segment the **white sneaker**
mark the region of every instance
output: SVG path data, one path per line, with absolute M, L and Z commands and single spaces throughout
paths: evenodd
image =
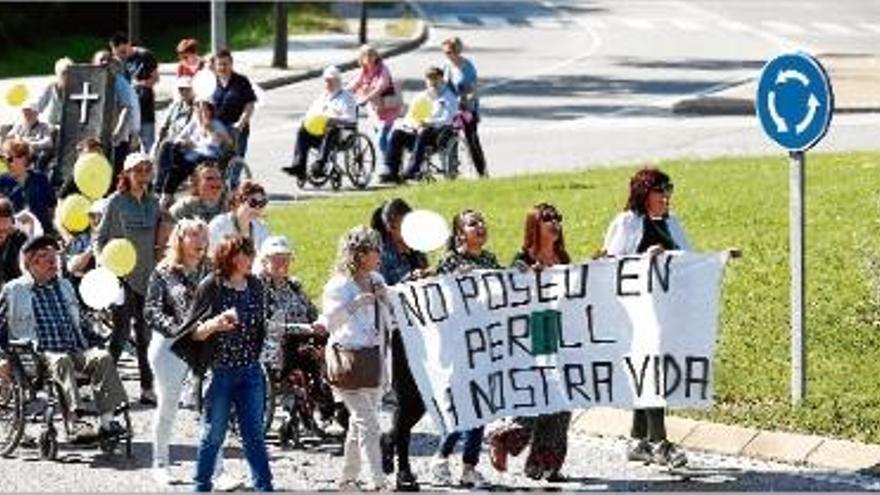
M 433 462 L 431 468 L 434 484 L 442 486 L 452 486 L 452 477 L 449 465 L 448 459 L 440 457 L 436 457 Z
M 213 480 L 213 487 L 214 491 L 218 491 L 229 492 L 234 491 L 242 487 L 244 483 L 243 480 L 225 471 Z
M 153 479 L 157 485 L 162 486 L 167 486 L 172 485 L 175 481 L 168 468 L 164 466 L 160 466 L 152 468 L 151 473 Z
M 460 479 L 460 485 L 467 488 L 480 489 L 484 489 L 489 486 L 489 484 L 480 472 L 475 469 L 464 469 Z

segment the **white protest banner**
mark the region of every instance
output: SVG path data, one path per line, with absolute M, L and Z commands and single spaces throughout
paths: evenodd
M 390 297 L 399 330 L 403 337 L 409 365 L 429 413 L 441 431 L 466 430 L 505 416 L 524 416 L 597 406 L 622 407 L 709 407 L 712 401 L 712 363 L 717 329 L 720 287 L 726 255 L 668 252 L 652 258 L 633 256 L 593 261 L 585 264 L 558 266 L 539 271 L 485 270 L 436 277 L 390 287 Z

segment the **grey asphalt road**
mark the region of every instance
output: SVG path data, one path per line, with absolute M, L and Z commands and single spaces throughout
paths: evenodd
M 678 100 L 728 86 L 754 75 L 768 58 L 785 51 L 804 49 L 816 53 L 876 53 L 880 48 L 880 4 L 855 0 L 831 1 L 699 1 L 695 0 L 591 1 L 546 0 L 517 2 L 426 2 L 420 4 L 432 26 L 430 38 L 421 49 L 388 61 L 396 78 L 403 81 L 407 95 L 421 89 L 421 72 L 430 64 L 443 62 L 439 42 L 451 35 L 461 36 L 480 73 L 483 115 L 481 133 L 492 176 L 649 162 L 667 158 L 779 153 L 761 133 L 753 117 L 685 117 L 672 114 L 670 108 Z M 249 158 L 257 174 L 277 197 L 302 197 L 292 181 L 277 169 L 290 162 L 296 127 L 307 106 L 321 88 L 317 80 L 270 91 L 266 103 L 256 115 Z M 817 150 L 854 150 L 875 148 L 880 124 L 880 114 L 835 116 L 831 130 Z
M 589 437 L 571 434 L 564 472 L 569 477 L 568 482 L 550 485 L 532 481 L 521 474 L 524 455 L 512 459 L 507 473 L 497 473 L 489 466 L 487 453 L 483 455 L 480 469 L 490 483 L 492 491 L 735 491 L 863 491 L 880 489 L 880 479 L 849 473 L 773 463 L 722 455 L 689 453 L 692 478 L 686 479 L 679 475 L 625 461 L 626 441 L 619 439 Z M 134 427 L 133 459 L 99 453 L 96 447 L 75 447 L 62 444 L 57 462 L 41 461 L 33 448 L 20 447 L 10 459 L 0 459 L 1 492 L 128 492 L 191 491 L 198 435 L 198 416 L 191 410 L 181 410 L 177 420 L 171 446 L 172 459 L 177 462 L 170 468 L 176 482 L 170 486 L 157 486 L 150 475 L 151 456 L 150 435 L 153 409 L 136 406 L 132 415 Z M 343 460 L 331 454 L 337 445 L 306 438 L 308 447 L 302 450 L 282 450 L 275 436 L 269 436 L 269 453 L 276 489 L 286 491 L 334 491 Z M 430 466 L 439 441 L 427 419 L 416 427 L 411 450 L 414 469 L 426 490 L 461 492 L 463 488 L 432 485 Z M 229 435 L 225 452 L 225 468 L 234 476 L 247 482 L 247 468 L 240 445 L 235 436 Z M 121 367 L 127 389 L 133 398 L 138 389 L 136 365 L 131 357 L 124 355 Z M 456 454 L 450 461 L 454 477 L 461 471 L 460 457 Z M 30 424 L 27 435 L 36 435 L 41 431 L 39 425 Z

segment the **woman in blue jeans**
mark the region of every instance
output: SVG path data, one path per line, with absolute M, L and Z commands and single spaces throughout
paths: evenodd
M 172 349 L 192 366 L 196 374 L 211 369 L 211 377 L 206 388 L 202 413 L 202 431 L 199 445 L 195 483 L 195 491 L 211 491 L 213 475 L 218 452 L 225 439 L 232 408 L 234 404 L 247 462 L 250 467 L 253 486 L 259 492 L 273 491 L 272 479 L 263 432 L 265 381 L 259 359 L 265 337 L 265 321 L 263 287 L 259 279 L 250 273 L 255 250 L 248 239 L 235 235 L 228 237 L 219 244 L 214 253 L 214 273 L 206 278 L 198 287 L 189 319 L 181 328 L 187 334 L 179 338 Z
M 435 270 L 436 274 L 455 273 L 464 273 L 472 270 L 485 269 L 502 269 L 494 254 L 485 248 L 488 237 L 488 228 L 483 214 L 477 210 L 465 209 L 454 216 L 452 220 L 453 231 L 447 246 L 448 250 L 440 260 Z M 459 479 L 460 486 L 485 490 L 487 484 L 480 472 L 476 470 L 480 455 L 484 431 L 483 426 L 463 432 L 453 432 L 446 436 L 441 443 L 440 448 L 432 464 L 432 473 L 436 484 L 448 486 L 453 484 L 448 459 L 462 435 L 464 435 L 464 443 L 462 459 L 462 473 Z

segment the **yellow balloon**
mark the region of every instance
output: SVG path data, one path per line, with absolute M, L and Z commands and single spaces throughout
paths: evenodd
M 104 247 L 99 256 L 99 264 L 107 268 L 119 277 L 123 277 L 129 274 L 135 267 L 137 256 L 135 248 L 133 244 L 130 240 L 122 238 L 117 238 L 108 242 Z
M 0 159 L 0 174 L 2 174 L 8 172 L 8 164 L 4 159 Z
M 112 172 L 112 167 L 104 156 L 98 153 L 87 153 L 79 157 L 75 163 L 73 173 L 75 183 L 80 191 L 86 196 L 94 200 L 101 198 L 108 190 L 111 184 Z
M 13 107 L 19 107 L 23 105 L 28 98 L 29 94 L 27 86 L 21 83 L 17 83 L 9 88 L 5 96 L 7 104 Z
M 414 123 L 419 124 L 423 123 L 432 113 L 432 103 L 426 95 L 422 94 L 413 101 L 410 106 L 407 113 L 407 119 Z
M 72 194 L 63 199 L 59 207 L 57 215 L 65 229 L 72 233 L 83 231 L 89 226 L 88 210 L 91 204 L 90 200 L 81 194 Z
M 328 120 L 327 116 L 320 114 L 306 114 L 303 125 L 308 133 L 314 136 L 322 136 L 326 131 Z

